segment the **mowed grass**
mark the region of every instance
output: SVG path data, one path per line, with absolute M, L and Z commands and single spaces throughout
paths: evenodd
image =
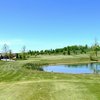
M 12 83 L 1 83 L 0 86 L 0 100 L 99 100 L 100 98 L 100 92 L 99 87 L 100 89 L 100 83 L 95 83 L 90 81 L 86 82 L 84 80 L 84 82 L 72 80 L 71 81 L 61 80 L 62 81 L 58 80 L 42 80 L 38 81 L 28 81 Z M 98 88 L 95 88 L 96 87 Z
M 79 62 L 79 59 L 84 62 L 85 60 L 83 59 L 88 59 L 86 55 L 85 55 L 80 58 L 80 56 L 75 57 L 69 56 L 68 57 L 59 55 L 61 56 L 54 57 L 56 56 L 41 56 L 35 57 L 37 58 L 32 57 L 27 60 L 23 61 L 7 62 L 0 62 L 0 100 L 100 100 L 100 75 L 94 74 L 78 74 L 80 75 L 72 74 L 50 73 L 39 71 L 34 70 L 30 69 L 27 69 L 23 67 L 22 66 L 27 63 L 41 63 L 56 64 L 58 61 L 59 65 L 61 63 L 68 63 L 69 59 L 71 60 L 71 64 L 72 63 L 75 61 L 73 60 L 74 58 L 76 62 Z

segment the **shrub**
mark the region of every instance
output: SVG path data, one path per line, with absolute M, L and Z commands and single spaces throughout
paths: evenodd
M 44 65 L 48 65 L 46 64 L 42 64 L 38 63 L 40 64 L 32 63 L 26 63 L 26 64 L 22 66 L 25 68 L 34 70 L 43 71 L 42 65 L 43 66 Z

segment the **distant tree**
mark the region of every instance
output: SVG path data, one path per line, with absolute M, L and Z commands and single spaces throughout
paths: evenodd
M 84 47 L 83 45 L 83 53 L 87 54 L 86 53 L 90 50 L 88 50 L 88 46 L 87 43 Z
M 81 54 L 85 53 L 85 49 L 84 46 L 80 46 L 80 52 Z
M 13 58 L 12 50 L 9 50 L 8 55 L 10 60 L 11 59 Z
M 85 48 L 86 49 L 88 49 L 88 45 L 86 43 Z
M 67 52 L 63 51 L 63 55 L 66 55 L 66 53 Z
M 16 53 L 16 59 L 19 59 L 19 55 L 20 54 Z
M 1 54 L 0 59 L 0 60 L 4 58 L 3 57 Z
M 67 50 L 67 54 L 70 55 L 71 54 L 70 51 L 70 47 L 68 45 Z
M 75 46 L 71 46 L 71 50 L 72 50 L 74 54 L 77 54 L 78 46 L 74 45 Z
M 73 49 L 73 53 L 76 54 L 77 54 L 77 50 L 75 49 Z
M 26 60 L 26 46 L 23 46 L 22 49 L 22 59 L 25 60 Z
M 3 54 L 5 59 L 7 60 L 8 56 L 8 54 L 9 48 L 7 44 L 4 44 L 3 47 Z
M 33 55 L 33 51 L 29 50 L 28 53 L 28 54 L 32 56 Z
M 96 56 L 98 55 L 99 44 L 98 43 L 97 39 L 95 39 L 94 45 L 92 47 Z
M 21 54 L 20 56 L 19 54 L 19 59 L 23 59 Z
M 44 53 L 43 49 L 42 51 L 41 49 L 40 54 L 43 55 Z
M 66 51 L 67 51 L 67 47 L 64 47 L 63 50 Z
M 97 55 L 98 56 L 99 45 L 97 41 L 97 39 L 95 39 L 95 41 L 93 45 L 91 46 L 90 51 L 90 60 L 97 61 L 98 59 Z

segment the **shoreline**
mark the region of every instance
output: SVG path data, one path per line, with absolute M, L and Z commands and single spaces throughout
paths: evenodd
M 74 62 L 70 63 L 66 62 L 67 63 L 61 63 L 49 64 L 50 65 L 65 65 L 63 64 L 67 65 L 71 65 L 80 64 L 85 64 L 96 63 L 100 63 L 100 61 L 86 61 L 84 62 Z

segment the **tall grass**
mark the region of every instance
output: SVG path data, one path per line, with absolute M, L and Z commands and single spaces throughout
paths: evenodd
M 42 66 L 45 65 L 49 65 L 45 63 L 27 63 L 23 65 L 23 67 L 28 69 L 40 71 L 44 71 L 43 70 Z

